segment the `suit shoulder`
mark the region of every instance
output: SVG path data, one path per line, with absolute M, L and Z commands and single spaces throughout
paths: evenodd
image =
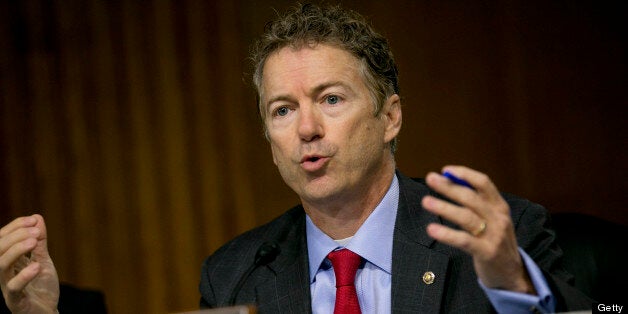
M 236 283 L 250 265 L 254 265 L 255 254 L 264 242 L 273 241 L 279 244 L 282 250 L 282 256 L 289 250 L 290 239 L 297 239 L 299 233 L 304 233 L 305 215 L 302 206 L 296 206 L 275 219 L 261 226 L 257 227 L 242 234 L 229 241 L 204 260 L 201 270 L 201 277 L 199 288 L 201 295 L 201 307 L 212 307 L 226 305 L 228 297 L 228 292 L 232 290 Z
M 522 197 L 513 194 L 507 193 L 501 193 L 503 198 L 509 205 L 513 222 L 516 226 L 522 221 L 545 221 L 549 214 L 545 207 L 539 204 Z
M 248 256 L 253 257 L 256 251 L 263 242 L 272 241 L 280 242 L 284 239 L 290 237 L 290 234 L 294 232 L 294 228 L 303 221 L 304 223 L 305 213 L 301 205 L 292 208 L 273 220 L 265 224 L 245 232 L 237 236 L 223 245 L 206 259 L 205 264 L 209 264 L 214 260 L 224 260 L 224 255 L 241 257 Z

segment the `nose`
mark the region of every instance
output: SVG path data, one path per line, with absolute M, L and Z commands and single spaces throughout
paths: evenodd
M 298 133 L 301 140 L 306 142 L 310 142 L 323 137 L 324 135 L 324 130 L 321 118 L 320 112 L 310 106 L 301 106 L 298 122 Z

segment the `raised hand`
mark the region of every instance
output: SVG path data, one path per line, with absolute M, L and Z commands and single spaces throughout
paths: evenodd
M 473 189 L 454 183 L 446 177 L 436 173 L 429 173 L 426 177 L 426 182 L 433 189 L 458 204 L 451 203 L 431 196 L 423 197 L 422 204 L 424 208 L 459 226 L 462 230 L 458 230 L 439 224 L 430 224 L 427 228 L 428 234 L 438 241 L 463 250 L 473 257 L 475 271 L 478 277 L 486 287 L 490 288 L 507 290 L 532 294 L 536 293 L 520 255 L 508 204 L 504 200 L 493 182 L 484 174 L 462 166 L 448 166 L 443 169 L 468 182 Z
M 7 307 L 14 313 L 56 313 L 59 296 L 59 282 L 56 270 L 48 252 L 47 243 L 47 233 L 44 218 L 40 215 L 36 214 L 31 216 L 18 218 L 0 229 L 0 285 Z

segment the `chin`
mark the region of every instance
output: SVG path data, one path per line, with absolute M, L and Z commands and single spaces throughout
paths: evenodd
M 299 194 L 301 198 L 314 201 L 318 201 L 326 199 L 335 194 L 338 189 L 334 183 L 329 178 L 321 177 L 313 180 L 309 180 L 299 187 Z

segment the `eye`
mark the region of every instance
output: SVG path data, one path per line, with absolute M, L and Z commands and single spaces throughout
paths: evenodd
M 289 109 L 286 107 L 279 107 L 275 112 L 276 115 L 279 116 L 284 116 L 288 114 L 289 113 Z
M 340 98 L 338 96 L 334 95 L 330 95 L 326 97 L 326 102 L 329 104 L 333 104 L 331 105 L 337 104 L 340 100 Z

